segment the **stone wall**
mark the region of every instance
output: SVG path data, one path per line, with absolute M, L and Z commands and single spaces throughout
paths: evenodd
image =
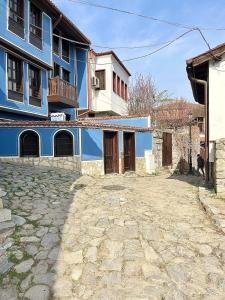
M 215 144 L 215 153 L 214 172 L 214 178 L 215 188 L 218 195 L 222 197 L 225 197 L 225 139 L 220 139 L 222 140 L 217 140 Z
M 28 157 L 24 158 L 18 157 L 0 157 L 0 162 L 9 162 L 19 164 L 30 165 L 40 167 L 45 167 L 62 169 L 74 171 L 79 172 L 81 172 L 81 161 L 80 156 L 75 156 L 71 157 L 34 157 Z
M 136 160 L 136 173 L 138 174 L 142 174 L 146 173 L 146 162 L 144 157 L 137 157 Z
M 162 168 L 162 150 L 163 136 L 162 138 L 163 133 L 162 131 L 156 130 L 153 133 L 153 148 L 152 152 L 154 156 L 155 162 L 155 166 L 156 170 L 158 170 Z
M 179 171 L 182 173 L 188 172 L 189 168 L 189 160 L 190 140 L 190 136 L 189 127 L 187 126 L 188 127 L 184 127 L 172 132 L 173 145 L 172 146 L 172 160 L 173 164 L 172 165 L 172 169 L 175 170 Z M 197 156 L 200 152 L 200 135 L 199 128 L 196 126 L 192 126 L 192 165 L 194 169 L 197 169 Z
M 104 174 L 104 161 L 102 160 L 97 160 L 95 161 L 82 161 L 81 163 L 82 175 L 99 176 L 105 175 Z

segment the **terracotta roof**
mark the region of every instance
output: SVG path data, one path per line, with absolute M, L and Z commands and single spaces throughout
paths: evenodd
M 98 57 L 103 56 L 112 55 L 122 67 L 126 72 L 130 77 L 131 75 L 131 74 L 120 59 L 119 58 L 114 51 L 111 51 L 113 50 L 98 53 L 96 52 L 92 49 L 91 51 L 95 54 L 94 55 Z
M 8 122 L 2 121 L 4 122 L 0 122 L 0 128 L 3 127 L 32 127 L 70 127 L 91 128 L 111 129 L 120 130 L 118 129 L 124 130 L 132 130 L 144 132 L 147 131 L 151 131 L 154 129 L 152 128 L 139 127 L 124 125 L 119 125 L 109 124 L 90 122 L 82 121 L 84 122 L 78 121 L 68 121 L 62 122 L 42 121 L 14 121 Z
M 180 120 L 185 119 L 187 118 L 189 113 L 191 112 L 195 118 L 200 117 L 205 117 L 205 109 L 204 105 L 197 104 L 193 103 L 188 103 L 182 100 L 178 100 L 176 101 L 172 101 L 171 103 L 169 102 L 160 106 L 154 111 L 155 113 L 155 118 L 159 120 Z
M 224 52 L 225 54 L 225 43 L 222 43 L 215 47 L 210 50 L 196 56 L 187 60 L 186 61 L 187 65 L 193 65 L 193 66 L 201 64 L 208 61 L 213 58 L 221 56 Z
M 79 29 L 69 18 L 65 16 L 62 12 L 53 2 L 54 1 L 48 0 L 47 0 L 43 1 L 43 2 L 46 7 L 46 4 L 49 5 L 50 9 L 52 9 L 53 13 L 58 15 L 58 17 L 62 16 L 62 22 L 63 20 L 66 24 L 66 25 L 70 27 L 70 29 L 80 36 L 83 41 L 84 42 L 88 44 L 92 43 L 91 42 Z
M 132 115 L 116 116 L 109 116 L 88 118 L 84 119 L 84 118 L 79 119 L 78 117 L 78 120 L 92 121 L 99 120 L 107 120 L 120 119 L 124 119 L 141 118 L 146 118 L 151 116 L 148 114 L 144 115 L 138 114 L 140 115 Z M 78 116 L 79 118 L 79 115 Z

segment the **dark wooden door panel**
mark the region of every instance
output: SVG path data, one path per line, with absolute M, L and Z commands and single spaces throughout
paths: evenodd
M 163 141 L 162 158 L 162 165 L 164 166 L 168 166 L 172 165 L 172 134 L 168 133 L 163 133 Z
M 118 145 L 118 136 L 117 132 L 104 131 L 104 160 L 105 174 L 116 173 L 120 172 L 119 171 L 119 164 Z
M 135 171 L 135 134 L 133 133 L 126 133 L 125 131 L 124 136 L 124 171 Z

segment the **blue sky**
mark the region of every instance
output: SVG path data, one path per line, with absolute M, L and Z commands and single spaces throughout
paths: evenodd
M 106 10 L 78 4 L 70 0 L 54 0 L 54 2 L 79 28 L 92 42 L 94 45 L 107 46 L 111 47 L 116 46 L 136 46 L 164 42 L 170 40 L 183 33 L 185 29 L 178 28 L 132 16 L 113 12 Z M 190 85 L 186 75 L 185 67 L 185 60 L 202 52 L 208 50 L 200 36 L 197 32 L 193 32 L 181 39 L 171 46 L 147 58 L 125 63 L 127 67 L 133 75 L 137 72 L 145 74 L 151 74 L 159 90 L 167 90 L 172 97 L 183 97 L 188 100 L 193 101 Z M 225 19 L 224 0 L 185 0 L 187 1 L 176 0 L 88 0 L 91 2 L 118 8 L 177 22 L 197 26 L 217 28 L 225 28 Z M 148 49 L 128 50 L 120 49 L 115 51 L 121 59 L 126 59 L 142 55 L 150 52 L 159 47 L 153 47 Z M 220 43 L 225 42 L 225 31 L 203 31 L 212 48 Z M 97 51 L 101 52 L 104 49 L 92 47 Z

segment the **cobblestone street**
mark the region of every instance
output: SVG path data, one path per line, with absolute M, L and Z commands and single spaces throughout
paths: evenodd
M 225 236 L 216 229 L 201 207 L 198 200 L 198 177 L 170 177 L 164 175 L 148 177 L 128 176 L 107 176 L 103 178 L 80 177 L 70 172 L 1 164 L 0 169 L 0 187 L 8 193 L 3 197 L 4 207 L 12 209 L 13 214 L 21 217 L 12 236 L 8 237 L 0 249 L 0 258 L 7 256 L 10 269 L 0 277 L 0 300 L 27 299 L 37 300 L 54 299 L 138 300 L 157 299 L 172 300 L 195 299 L 225 299 Z

